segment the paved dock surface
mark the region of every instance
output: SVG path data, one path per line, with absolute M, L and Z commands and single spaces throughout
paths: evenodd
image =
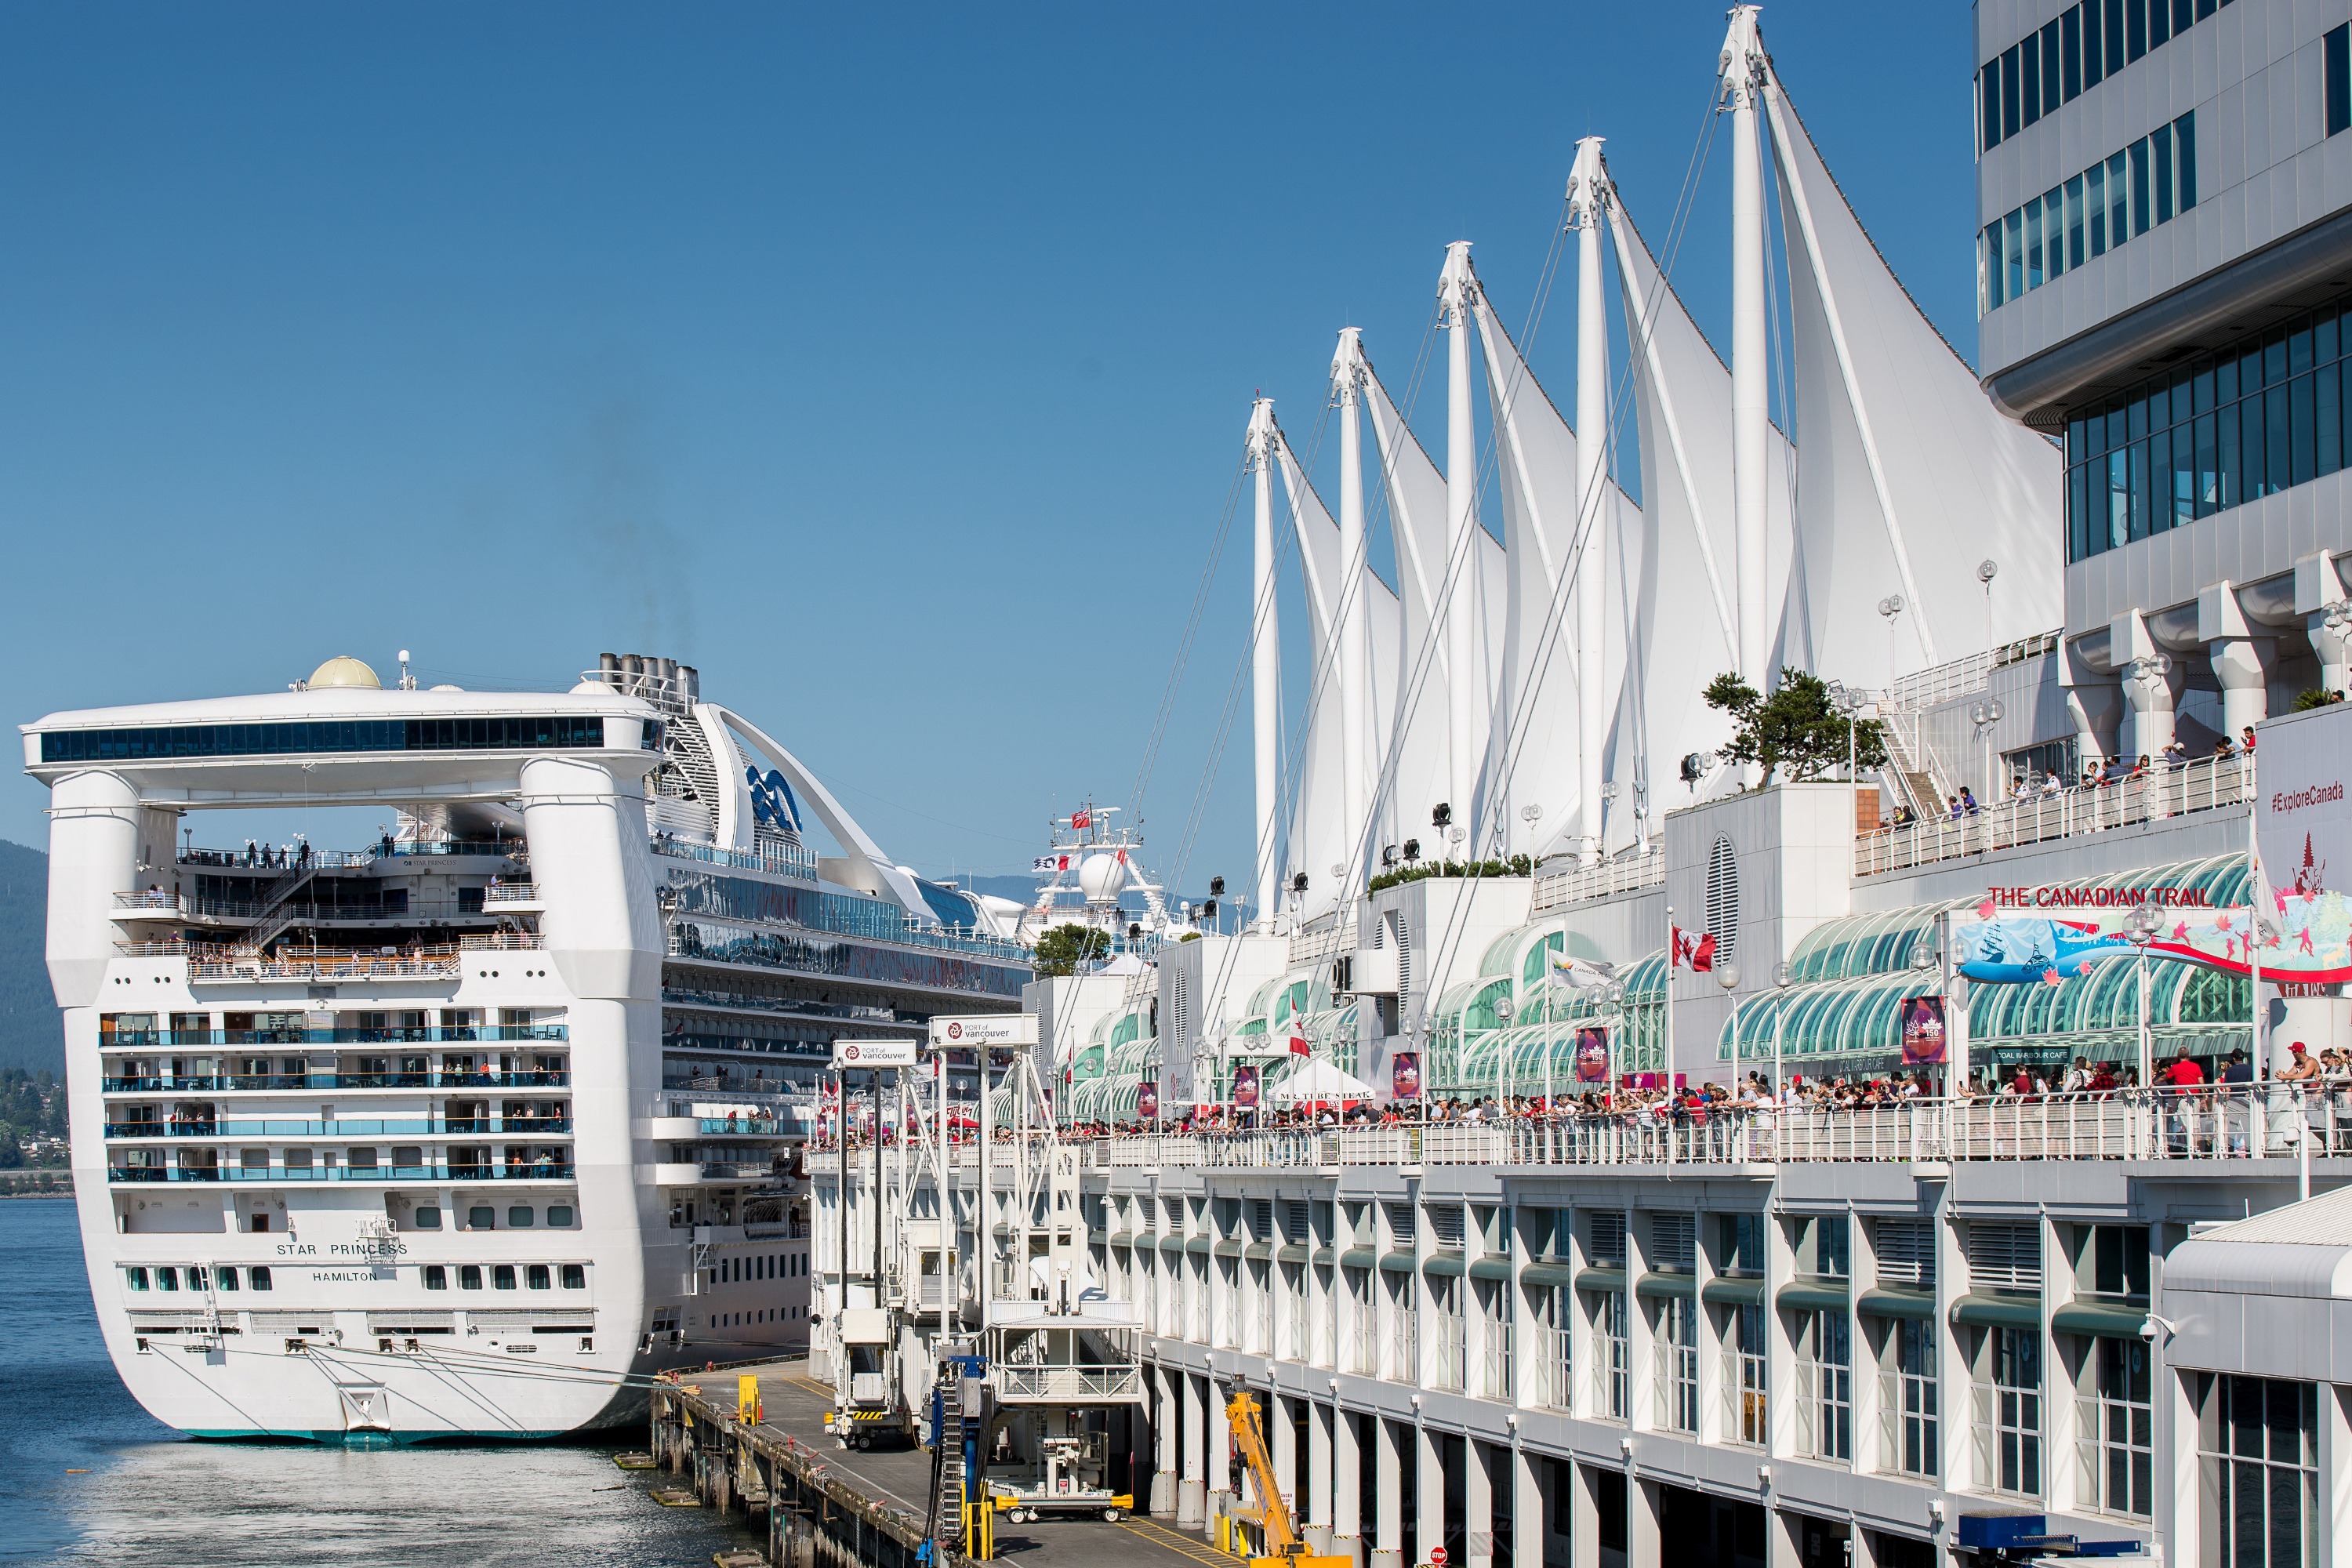
M 685 1376 L 708 1399 L 732 1406 L 738 1377 L 748 1373 L 760 1378 L 765 1432 L 790 1436 L 821 1454 L 831 1468 L 863 1491 L 921 1519 L 928 1512 L 932 1456 L 918 1447 L 898 1447 L 895 1438 L 865 1451 L 841 1447 L 824 1429 L 832 1405 L 832 1386 L 810 1377 L 803 1359 Z M 1181 1531 L 1152 1519 L 1131 1517 L 1117 1522 L 1047 1516 L 1032 1524 L 1013 1525 L 998 1516 L 996 1560 L 1036 1568 L 1237 1568 L 1243 1560 L 1218 1551 L 1196 1531 Z

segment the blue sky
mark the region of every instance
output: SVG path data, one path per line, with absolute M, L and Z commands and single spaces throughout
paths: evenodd
M 1538 5 L 1066 7 L 10 5 L 0 21 L 0 501 L 15 722 L 61 708 L 278 688 L 339 651 L 388 668 L 405 646 L 429 679 L 562 687 L 604 648 L 670 653 L 819 770 L 895 856 L 927 871 L 1024 869 L 1049 813 L 1087 795 L 1127 801 L 1234 476 L 1250 396 L 1263 386 L 1303 447 L 1321 406 L 1334 330 L 1352 321 L 1393 385 L 1421 353 L 1444 244 L 1466 236 L 1506 321 L 1521 320 L 1552 237 L 1575 138 L 1605 133 L 1620 191 L 1647 232 L 1664 226 L 1706 123 L 1722 4 Z M 1842 184 L 1916 299 L 1965 354 L 1974 353 L 1968 8 L 1821 1 L 1766 7 L 1775 61 Z M 1142 805 L 1154 851 L 1171 861 L 1197 815 L 1183 886 L 1245 867 L 1250 805 L 1246 712 L 1208 782 L 1210 743 L 1244 649 L 1246 518 L 1224 555 Z M 1727 317 L 1727 169 L 1717 140 L 1675 279 L 1719 343 Z M 1566 406 L 1575 362 L 1567 284 L 1530 357 Z M 43 844 L 45 793 L 20 774 L 0 797 L 0 837 Z M 1442 366 L 1415 411 L 1426 444 L 1442 452 Z

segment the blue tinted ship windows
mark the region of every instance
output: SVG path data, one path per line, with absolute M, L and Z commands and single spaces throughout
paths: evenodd
M 415 1210 L 414 1226 L 419 1229 L 438 1229 L 442 1227 L 442 1212 L 437 1205 L 418 1205 Z
M 516 1270 L 514 1265 L 504 1264 L 492 1266 L 492 1282 L 494 1289 L 509 1291 L 517 1289 Z
M 270 1291 L 273 1288 L 271 1269 L 267 1266 L 255 1266 L 248 1270 L 250 1288 L 257 1291 Z
M 459 1286 L 462 1290 L 480 1290 L 483 1287 L 482 1270 L 478 1265 L 460 1265 L 459 1271 Z
M 551 1279 L 550 1267 L 542 1262 L 527 1266 L 526 1279 L 528 1288 L 533 1290 L 546 1290 L 551 1289 Z
M 564 1289 L 583 1289 L 585 1286 L 585 1273 L 584 1265 L 577 1263 L 562 1264 L 561 1284 Z
M 534 1211 L 530 1205 L 510 1205 L 508 1210 L 508 1224 L 510 1228 L 529 1228 L 534 1224 Z
M 568 1228 L 573 1225 L 573 1211 L 571 1205 L 550 1205 L 547 1214 L 547 1223 L 551 1227 Z
M 602 749 L 605 741 L 603 717 L 563 714 L 411 720 L 329 721 L 52 731 L 42 734 L 43 763 L 74 763 L 363 752 L 542 749 Z
M 425 1288 L 429 1290 L 446 1290 L 447 1285 L 446 1267 L 440 1265 L 428 1265 L 423 1268 L 423 1280 Z
M 129 1289 L 135 1291 L 147 1291 L 150 1288 L 150 1281 L 147 1268 L 143 1267 L 131 1267 L 126 1271 L 126 1279 Z
M 491 1229 L 495 1227 L 495 1208 L 490 1205 L 472 1205 L 468 1210 L 467 1228 L 478 1230 Z

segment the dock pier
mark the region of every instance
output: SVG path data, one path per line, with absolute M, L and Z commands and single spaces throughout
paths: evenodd
M 844 1448 L 824 1430 L 832 1390 L 810 1377 L 805 1359 L 734 1364 L 678 1375 L 651 1393 L 649 1448 L 660 1480 L 656 1493 L 683 1492 L 702 1506 L 743 1517 L 762 1534 L 770 1568 L 967 1568 L 959 1521 L 942 1519 L 938 1546 L 924 1554 L 932 1478 L 932 1455 L 918 1447 Z M 1024 1526 L 1001 1524 L 993 1535 L 1000 1555 L 1018 1555 L 1024 1568 L 1242 1568 L 1241 1560 L 1159 1521 L 1130 1517 L 1113 1523 L 1097 1520 L 1047 1519 Z M 759 1403 L 747 1420 L 739 1412 L 740 1379 L 756 1378 Z

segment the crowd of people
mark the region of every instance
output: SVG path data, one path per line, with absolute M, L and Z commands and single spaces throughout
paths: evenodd
M 1591 1085 L 1555 1094 L 1430 1097 L 1410 1101 L 1331 1100 L 1245 1107 L 1220 1103 L 1172 1108 L 1160 1119 L 1082 1120 L 1063 1126 L 1061 1136 L 1090 1141 L 1158 1134 L 1210 1135 L 1384 1127 L 1574 1125 L 1699 1128 L 1773 1113 L 1866 1114 L 1936 1100 L 1946 1093 L 1938 1070 L 1919 1068 L 1874 1075 L 1812 1077 L 1792 1072 L 1779 1090 L 1760 1068 L 1732 1083 L 1663 1084 L 1660 1075 L 1639 1075 L 1612 1091 Z M 2067 1065 L 2015 1064 L 1977 1068 L 1951 1088 L 1950 1099 L 1969 1106 L 2147 1100 L 2137 1066 L 2076 1057 Z M 2201 1061 L 2184 1045 L 2153 1074 L 2156 1095 L 2175 1116 L 2250 1106 L 2257 1094 L 2255 1076 L 2244 1048 Z M 2352 1050 L 2311 1051 L 2294 1041 L 2284 1065 L 2259 1088 L 2273 1109 L 2334 1107 L 2333 1119 L 2352 1131 Z M 950 1142 L 971 1142 L 978 1131 L 961 1120 L 950 1131 Z M 852 1146 L 871 1146 L 871 1121 L 853 1126 Z M 1014 1130 L 999 1124 L 993 1140 L 1009 1143 Z M 895 1141 L 897 1129 L 884 1127 L 885 1145 Z M 829 1129 L 823 1129 L 819 1146 L 830 1146 Z
M 2056 772 L 2020 772 L 2012 776 L 2006 803 L 2019 805 L 2059 799 L 2072 789 L 2095 791 L 2180 771 L 2193 760 L 2186 744 L 2177 735 L 2157 752 L 2086 762 L 2079 779 L 2068 780 Z M 1978 816 L 1998 802 L 1979 801 L 1970 785 L 1964 784 L 1946 798 L 1942 816 L 1956 823 Z M 2210 756 L 2218 760 L 2253 755 L 2257 743 L 2251 726 L 2242 728 L 2238 740 L 2219 736 Z M 1886 826 L 1890 829 L 1914 826 L 1920 818 L 1907 805 L 1899 805 Z

